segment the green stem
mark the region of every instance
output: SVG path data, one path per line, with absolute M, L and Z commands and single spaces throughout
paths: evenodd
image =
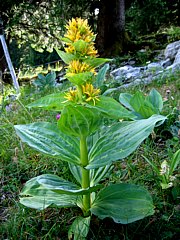
M 85 169 L 85 168 L 88 164 L 88 154 L 86 138 L 85 136 L 81 136 L 80 141 L 80 157 L 82 168 L 81 167 L 82 173 L 82 182 L 81 184 L 83 189 L 91 187 L 90 186 L 90 175 L 89 170 Z M 90 202 L 90 193 L 83 195 L 83 199 L 84 215 L 87 216 L 89 215 L 89 211 L 91 203 Z
M 82 87 L 79 85 L 77 85 L 77 88 L 79 100 L 80 104 L 82 101 Z

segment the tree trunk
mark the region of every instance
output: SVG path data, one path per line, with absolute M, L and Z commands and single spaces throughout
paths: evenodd
M 127 48 L 128 44 L 130 41 L 126 32 L 125 31 L 125 0 L 101 0 L 100 3 L 99 14 L 98 16 L 97 29 L 96 46 L 100 55 L 103 56 L 114 56 L 118 55 Z

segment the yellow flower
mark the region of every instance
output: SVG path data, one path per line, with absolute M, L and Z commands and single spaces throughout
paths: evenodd
M 68 100 L 68 101 L 77 102 L 78 96 L 76 88 L 75 90 L 73 90 L 72 89 L 67 93 L 65 94 L 64 98 Z
M 66 25 L 67 32 L 64 36 L 69 39 L 73 42 L 78 41 L 80 39 L 81 39 L 87 42 L 92 42 L 94 40 L 95 36 L 88 25 L 88 24 L 87 20 L 84 20 L 80 18 L 76 18 L 75 20 L 73 17 L 71 21 L 70 19 L 68 25 Z
M 74 60 L 70 62 L 66 72 L 69 75 L 73 75 L 71 74 L 77 73 L 90 72 L 95 73 L 95 69 L 90 66 L 84 62 L 82 62 L 78 60 Z
M 65 51 L 68 53 L 73 53 L 75 52 L 75 48 L 72 44 L 80 40 L 82 40 L 88 43 L 85 49 L 83 49 L 82 55 L 91 56 L 97 56 L 97 51 L 94 46 L 94 42 L 93 42 L 95 38 L 95 34 L 93 33 L 88 25 L 88 24 L 87 20 L 84 20 L 80 18 L 76 18 L 75 20 L 74 17 L 71 21 L 70 19 L 68 25 L 66 25 L 67 32 L 64 36 L 70 40 L 72 42 L 70 43 L 66 43 Z
M 87 83 L 84 85 L 82 85 L 82 90 L 83 94 L 85 97 L 85 101 L 88 102 L 93 101 L 94 106 L 96 102 L 96 101 L 100 101 L 99 99 L 100 89 L 95 89 L 92 84 Z

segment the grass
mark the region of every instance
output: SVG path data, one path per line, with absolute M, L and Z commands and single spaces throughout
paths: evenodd
M 36 93 L 34 89 L 25 87 L 19 100 L 12 102 L 11 111 L 8 112 L 3 109 L 0 114 L 0 161 L 0 207 L 0 239 L 17 240 L 53 239 L 62 240 L 67 239 L 67 234 L 68 228 L 73 221 L 75 216 L 82 214 L 78 209 L 58 209 L 56 208 L 39 211 L 27 208 L 20 204 L 18 200 L 20 192 L 25 182 L 29 179 L 43 173 L 54 173 L 66 179 L 73 180 L 66 163 L 43 155 L 30 148 L 19 140 L 15 133 L 13 126 L 16 124 L 23 124 L 35 121 L 52 121 L 56 122 L 56 113 L 38 109 L 29 110 L 25 108 L 27 104 L 38 98 L 49 93 L 49 91 Z M 157 81 L 148 86 L 141 86 L 126 90 L 132 93 L 139 89 L 146 93 L 154 86 L 166 100 L 163 112 L 165 115 L 169 115 L 169 119 L 163 127 L 156 128 L 153 134 L 132 154 L 128 158 L 116 163 L 110 177 L 110 182 L 130 182 L 144 186 L 149 189 L 153 197 L 155 208 L 155 215 L 127 225 L 116 224 L 110 219 L 100 220 L 93 216 L 92 219 L 88 239 L 95 240 L 101 239 L 108 240 L 124 239 L 127 240 L 166 240 L 171 239 L 178 240 L 180 236 L 179 224 L 180 224 L 179 185 L 179 178 L 176 179 L 175 187 L 163 191 L 160 186 L 158 177 L 149 165 L 144 160 L 143 156 L 153 160 L 158 167 L 164 159 L 170 160 L 173 154 L 179 147 L 179 140 L 178 131 L 172 130 L 179 120 L 179 105 L 180 87 L 178 78 L 171 77 L 169 79 Z M 117 99 L 120 92 L 116 92 L 114 96 Z M 59 91 L 63 90 L 70 86 L 66 86 Z M 167 95 L 168 88 L 171 92 Z M 53 89 L 51 92 L 58 91 Z M 175 174 L 179 174 L 177 170 Z

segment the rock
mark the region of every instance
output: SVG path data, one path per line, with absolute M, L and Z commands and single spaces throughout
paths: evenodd
M 178 63 L 174 63 L 166 68 L 167 70 L 171 70 L 172 74 L 173 73 L 178 70 L 180 70 L 180 63 L 176 62 Z
M 110 73 L 111 76 L 115 78 L 118 76 L 118 77 L 122 75 L 128 71 L 128 70 L 133 69 L 133 67 L 129 65 L 128 66 L 124 66 L 114 70 Z
M 152 62 L 154 63 L 149 63 L 147 66 L 148 70 L 154 72 L 156 72 L 163 69 L 163 68 L 159 62 L 155 63 L 157 62 Z
M 168 58 L 160 62 L 161 66 L 164 68 L 166 68 L 172 64 L 172 62 L 170 58 Z
M 174 59 L 177 53 L 177 52 L 180 48 L 180 40 L 169 44 L 168 44 L 164 52 L 165 59 L 170 58 L 172 60 Z
M 174 63 L 172 64 L 180 64 L 180 49 L 179 49 L 175 57 Z
M 132 86 L 140 84 L 148 84 L 157 79 L 158 78 L 165 79 L 169 77 L 172 73 L 174 74 L 179 68 L 180 70 L 180 41 L 178 41 L 168 45 L 165 50 L 164 53 L 165 58 L 159 57 L 159 60 L 155 62 L 150 62 L 145 66 L 139 67 L 135 67 L 131 66 L 128 61 L 127 65 L 121 67 L 110 72 L 111 77 L 112 77 L 119 83 L 124 85 L 118 87 L 118 89 L 122 88 L 122 87 L 126 88 Z M 142 49 L 141 52 L 144 52 L 144 49 Z

